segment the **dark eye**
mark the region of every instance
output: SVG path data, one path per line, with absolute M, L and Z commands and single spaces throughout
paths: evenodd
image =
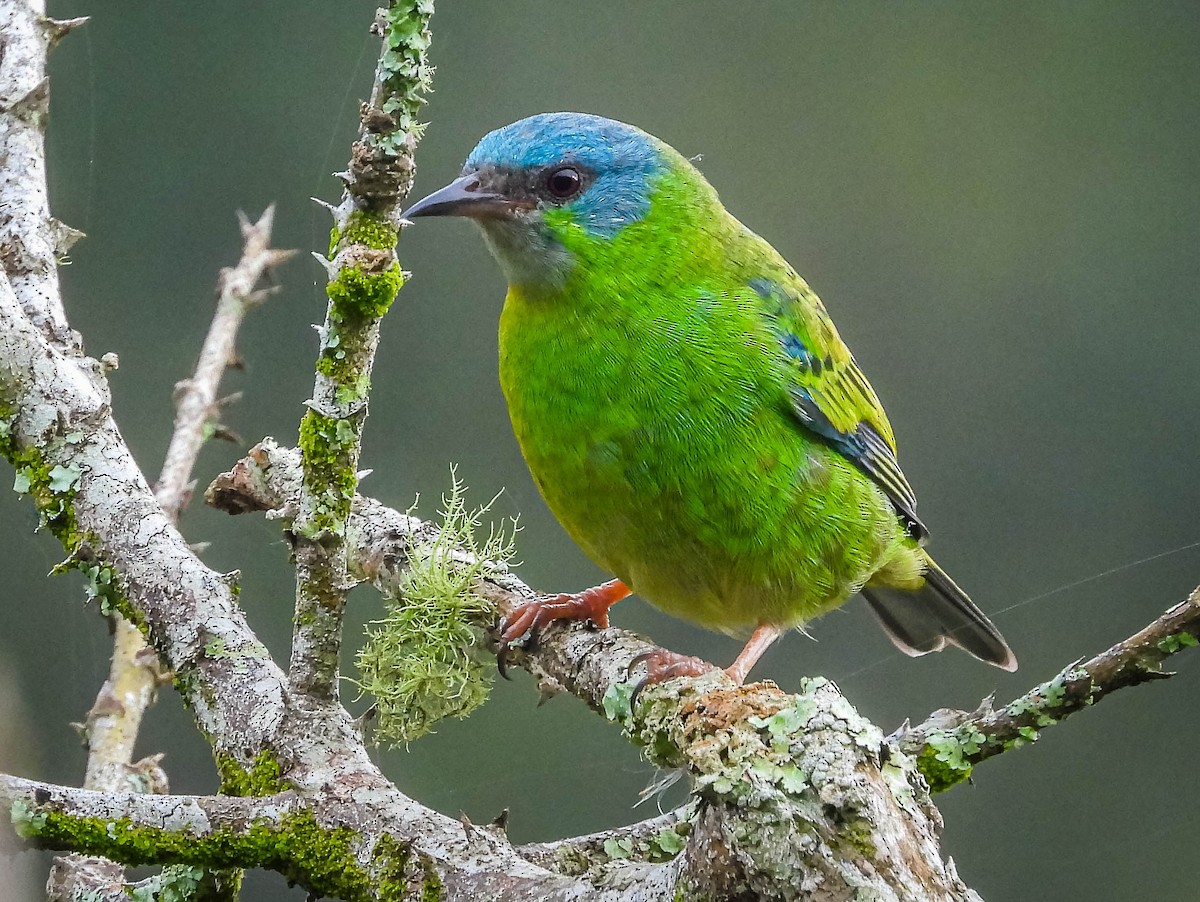
M 582 185 L 582 177 L 576 169 L 569 167 L 563 167 L 549 173 L 546 179 L 546 188 L 553 197 L 560 199 L 567 199 L 578 193 Z

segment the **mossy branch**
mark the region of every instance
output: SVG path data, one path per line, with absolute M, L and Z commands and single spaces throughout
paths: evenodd
M 380 10 L 373 29 L 383 42 L 370 102 L 362 104 L 359 136 L 352 146 L 350 166 L 340 175 L 345 187 L 340 205 L 331 208 L 334 218 L 328 258 L 318 256 L 328 275 L 328 308 L 320 339 L 313 394 L 299 430 L 305 476 L 292 528 L 297 574 L 297 592 L 289 679 L 294 690 L 319 703 L 336 702 L 343 612 L 349 583 L 346 569 L 345 528 L 356 486 L 360 449 L 380 320 L 393 302 L 405 279 L 395 254 L 400 206 L 413 181 L 413 154 L 420 132 L 416 117 L 433 72 L 426 59 L 433 0 L 405 0 Z
M 1052 678 L 997 710 L 989 697 L 974 712 L 938 711 L 918 726 L 903 728 L 890 740 L 915 758 L 934 792 L 942 791 L 969 778 L 977 764 L 1001 753 L 1036 741 L 1045 729 L 1090 706 L 1119 689 L 1172 676 L 1160 666 L 1171 655 L 1200 644 L 1200 586 L 1185 600 L 1175 605 L 1144 629 L 1088 660 L 1071 663 Z

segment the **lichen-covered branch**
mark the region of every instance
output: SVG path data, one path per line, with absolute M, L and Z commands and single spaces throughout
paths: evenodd
M 1171 676 L 1160 666 L 1170 656 L 1186 648 L 1200 646 L 1200 588 L 1195 589 L 1187 599 L 1175 605 L 1142 630 L 1090 659 L 1070 664 L 1053 677 L 998 710 L 988 698 L 974 712 L 938 711 L 918 726 L 902 728 L 892 739 L 898 746 L 916 758 L 932 789 L 938 792 L 969 778 L 976 764 L 1001 753 L 1037 740 L 1042 731 L 1076 712 L 1089 707 L 1116 690 Z
M 581 837 L 552 850 L 537 846 L 529 851 L 535 862 L 603 882 L 634 867 L 683 892 L 747 898 L 851 898 L 849 889 L 875 892 L 878 899 L 975 899 L 938 852 L 939 816 L 911 759 L 887 746 L 879 730 L 860 717 L 830 682 L 815 679 L 791 696 L 768 682 L 735 688 L 720 671 L 696 681 L 676 681 L 644 691 L 634 712 L 628 707 L 637 673 L 629 674 L 630 661 L 653 646 L 637 635 L 616 629 L 592 630 L 580 624 L 553 624 L 542 633 L 537 648 L 513 657 L 537 678 L 544 692 L 569 691 L 621 726 L 651 761 L 665 768 L 683 768 L 703 804 L 695 820 L 642 835 L 640 828 L 598 846 Z M 359 496 L 347 527 L 351 571 L 390 591 L 423 543 L 436 539 L 437 527 Z M 208 489 L 208 501 L 231 511 L 272 510 L 285 519 L 294 509 L 299 477 L 298 453 L 266 440 Z M 510 573 L 484 578 L 476 587 L 501 613 L 533 593 Z
M 46 74 L 46 56 L 50 47 L 85 19 L 58 21 L 46 18 L 44 0 L 0 0 L 0 265 L 9 278 L 13 291 L 28 319 L 61 349 L 77 344 L 67 324 L 58 285 L 57 264 L 80 234 L 50 216 L 44 150 L 45 125 L 48 112 L 49 86 Z
M 315 838 L 338 836 L 357 866 L 356 889 L 336 896 L 350 900 L 388 898 L 384 884 L 396 841 L 409 848 L 403 879 L 420 885 L 458 881 L 466 887 L 502 875 L 524 891 L 555 876 L 526 863 L 503 839 L 481 830 L 478 836 L 466 836 L 460 823 L 416 804 L 387 781 L 370 760 L 354 722 L 339 705 L 313 712 L 294 698 L 284 676 L 250 630 L 236 602 L 232 579 L 210 571 L 197 559 L 158 504 L 113 421 L 103 386 L 96 383 L 94 368 L 60 352 L 27 320 L 5 277 L 0 280 L 0 451 L 17 468 L 17 483 L 36 503 L 46 528 L 63 543 L 68 555 L 61 568 L 82 570 L 100 604 L 118 611 L 142 630 L 174 674 L 175 684 L 214 750 L 226 794 L 269 795 L 291 788 L 302 794 L 318 820 Z M 298 882 L 320 889 L 323 857 L 318 855 L 287 862 Z M 129 863 L 121 849 L 89 847 L 80 850 Z
M 236 266 L 223 270 L 219 278 L 217 308 L 192 376 L 176 385 L 176 415 L 173 432 L 154 494 L 173 524 L 191 496 L 193 467 L 218 413 L 217 395 L 223 371 L 234 362 L 236 336 L 245 314 L 264 300 L 272 290 L 257 287 L 268 273 L 295 253 L 270 248 L 274 208 L 269 207 L 256 224 L 238 214 L 244 243 L 242 256 Z M 89 751 L 84 788 L 105 791 L 166 791 L 166 776 L 154 755 L 134 764 L 132 755 L 144 713 L 151 704 L 164 677 L 163 668 L 137 628 L 121 616 L 113 616 L 114 641 L 109 673 L 83 726 Z M 56 883 L 71 883 L 70 869 L 83 861 L 67 859 L 56 862 Z
M 341 203 L 331 209 L 334 219 L 328 258 L 319 257 L 329 275 L 327 316 L 322 328 L 313 395 L 299 431 L 305 473 L 292 527 L 297 575 L 297 594 L 290 673 L 291 686 L 304 696 L 321 704 L 337 700 L 342 616 L 348 584 L 345 556 L 345 523 L 357 484 L 357 469 L 379 324 L 405 279 L 395 254 L 400 206 L 413 181 L 413 154 L 420 132 L 416 117 L 432 71 L 426 60 L 433 0 L 405 0 L 381 8 L 374 27 L 383 42 L 370 101 L 361 105 L 359 138 L 353 143 L 349 168 L 340 174 L 345 186 Z
M 120 851 L 119 857 L 125 864 L 176 862 L 200 864 L 210 863 L 213 857 L 188 848 L 193 839 L 197 845 L 213 840 L 224 847 L 222 864 L 256 866 L 258 862 L 231 860 L 234 855 L 252 855 L 240 842 L 253 835 L 279 834 L 283 823 L 303 809 L 302 802 L 293 791 L 257 798 L 155 795 L 125 792 L 104 792 L 59 786 L 0 774 L 0 801 L 7 803 L 16 832 L 44 848 L 70 849 L 88 853 Z

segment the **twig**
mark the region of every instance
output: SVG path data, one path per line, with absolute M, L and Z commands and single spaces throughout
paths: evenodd
M 356 487 L 361 438 L 380 321 L 404 281 L 395 253 L 400 205 L 413 181 L 413 154 L 420 132 L 416 117 L 432 71 L 426 60 L 433 0 L 391 3 L 379 13 L 374 29 L 383 41 L 370 102 L 361 106 L 361 126 L 347 171 L 339 174 L 345 186 L 341 204 L 332 210 L 335 221 L 330 259 L 318 256 L 329 277 L 327 318 L 321 329 L 314 391 L 300 429 L 305 474 L 293 528 L 297 591 L 289 679 L 300 695 L 322 705 L 336 701 L 343 612 L 348 585 L 344 544 L 345 524 Z
M 173 433 L 154 492 L 169 516 L 175 521 L 190 498 L 192 470 L 199 452 L 218 413 L 217 404 L 218 390 L 223 373 L 236 359 L 236 337 L 245 314 L 264 301 L 276 289 L 258 287 L 268 273 L 295 255 L 296 251 L 271 249 L 270 244 L 275 208 L 271 204 L 254 224 L 239 212 L 239 221 L 244 244 L 242 255 L 236 266 L 222 271 L 219 278 L 217 308 L 201 350 L 194 375 L 176 384 L 176 414 Z
M 395 837 L 412 848 L 412 866 L 419 876 L 427 868 L 445 881 L 456 874 L 466 890 L 504 876 L 515 895 L 497 894 L 496 899 L 537 897 L 536 887 L 554 887 L 553 876 L 526 863 L 506 842 L 485 833 L 467 838 L 460 822 L 423 807 L 397 790 L 373 764 L 353 721 L 340 705 L 310 710 L 291 693 L 285 677 L 252 632 L 236 602 L 231 577 L 214 573 L 200 562 L 160 508 L 112 418 L 104 391 L 94 383 L 90 365 L 60 352 L 26 318 L 5 277 L 0 277 L 0 419 L 5 425 L 0 451 L 31 479 L 30 491 L 48 527 L 69 549 L 66 564 L 85 571 L 103 597 L 144 630 L 173 673 L 176 685 L 214 751 L 227 791 L 261 793 L 287 785 L 301 793 L 318 814 L 315 839 L 344 835 L 350 823 L 355 842 L 343 867 L 357 866 L 362 880 L 376 881 L 384 864 L 374 852 L 384 836 Z M 273 867 L 307 885 L 308 869 L 323 867 L 321 856 L 282 857 Z
M 969 777 L 975 765 L 1008 750 L 1036 741 L 1042 731 L 1076 712 L 1088 708 L 1118 689 L 1168 677 L 1172 674 L 1161 669 L 1162 662 L 1179 651 L 1200 644 L 1200 587 L 1137 633 L 1089 660 L 1071 663 L 1050 680 L 1043 683 L 996 711 L 989 697 L 974 712 L 938 711 L 916 727 L 903 727 L 892 739 L 897 746 L 920 760 L 934 791 L 945 789 Z
M 0 0 L 0 263 L 27 318 L 60 348 L 75 347 L 77 343 L 67 323 L 59 290 L 57 263 L 81 234 L 50 216 L 45 167 L 44 136 L 49 94 L 46 66 L 47 51 L 64 35 L 87 19 L 58 21 L 44 18 L 44 0 Z
M 808 681 L 797 696 L 785 693 L 769 682 L 734 688 L 720 671 L 696 681 L 674 681 L 642 692 L 636 711 L 630 711 L 631 660 L 654 647 L 641 637 L 619 629 L 593 630 L 580 623 L 556 623 L 543 630 L 536 647 L 512 658 L 537 678 L 543 693 L 565 690 L 624 727 L 634 742 L 660 767 L 685 769 L 706 806 L 684 845 L 686 851 L 668 866 L 667 885 L 708 887 L 749 885 L 763 898 L 787 897 L 802 873 L 831 886 L 920 887 L 912 899 L 975 899 L 937 852 L 939 818 L 910 759 L 888 753 L 881 732 L 860 717 L 829 681 Z M 437 527 L 358 496 L 348 526 L 350 571 L 392 595 L 416 548 L 436 535 Z M 285 518 L 294 508 L 300 478 L 298 453 L 266 440 L 209 488 L 207 500 L 230 511 L 269 510 Z M 674 844 L 677 840 L 649 822 L 602 837 L 580 837 L 527 850 L 534 862 L 598 880 L 610 878 L 615 856 L 632 868 L 636 846 L 650 844 L 648 859 L 654 861 L 654 840 Z M 510 573 L 480 581 L 475 590 L 495 603 L 498 614 L 531 597 L 533 591 Z M 862 842 L 856 853 L 838 839 L 849 823 Z

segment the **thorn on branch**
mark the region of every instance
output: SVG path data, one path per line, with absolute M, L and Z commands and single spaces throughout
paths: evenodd
M 48 17 L 41 17 L 40 24 L 48 40 L 48 49 L 52 49 L 68 34 L 88 22 L 91 17 L 84 16 L 68 19 L 56 19 Z
M 44 78 L 23 95 L 12 100 L 0 99 L 0 112 L 8 113 L 17 118 L 26 122 L 39 123 L 48 114 L 49 90 L 49 78 Z
M 336 278 L 340 270 L 339 266 L 322 254 L 318 252 L 312 252 L 313 258 L 319 263 L 326 273 L 327 277 L 331 280 Z M 320 329 L 321 327 L 315 327 Z

